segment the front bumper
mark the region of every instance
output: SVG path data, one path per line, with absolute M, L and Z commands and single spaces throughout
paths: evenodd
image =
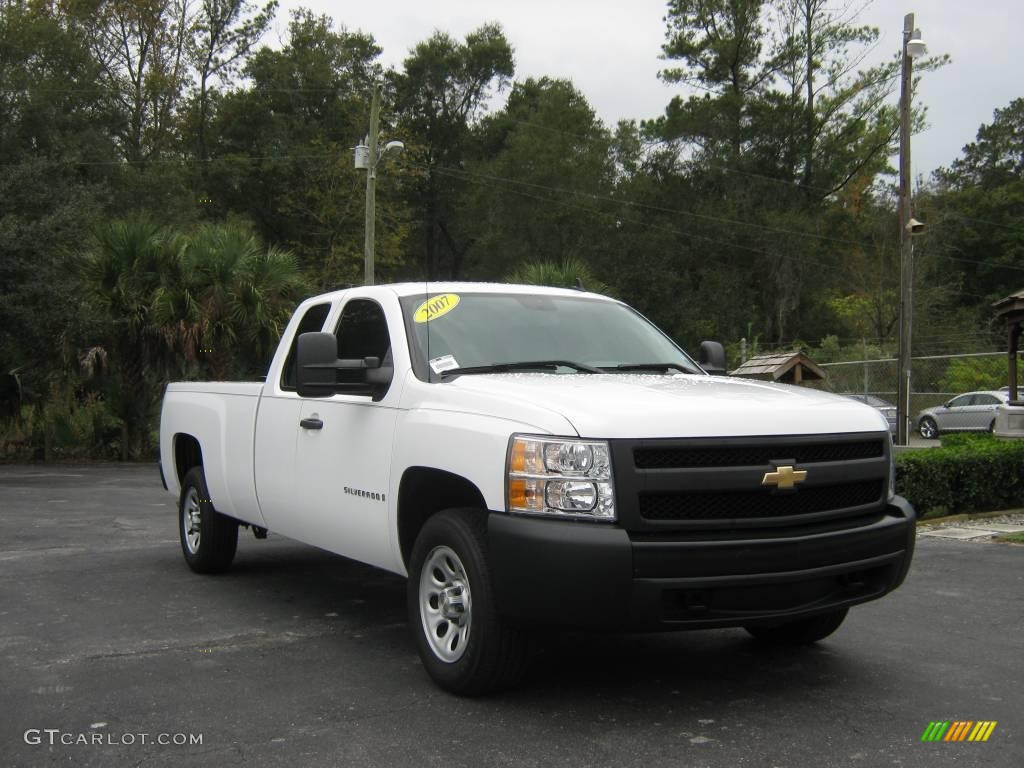
M 910 566 L 914 545 L 916 513 L 906 500 L 897 496 L 887 505 L 883 514 L 856 528 L 806 533 L 776 531 L 762 537 L 741 530 L 729 536 L 632 534 L 617 526 L 538 519 L 497 513 L 489 514 L 488 541 L 494 591 L 499 613 L 515 622 L 569 626 L 645 629 L 706 628 L 774 623 L 877 599 L 901 584 Z

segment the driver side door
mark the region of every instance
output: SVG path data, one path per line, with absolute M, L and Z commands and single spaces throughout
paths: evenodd
M 397 419 L 400 385 L 393 380 L 384 394 L 375 402 L 369 385 L 360 384 L 365 371 L 341 369 L 335 373 L 341 392 L 327 397 L 303 398 L 296 447 L 294 509 L 295 536 L 306 542 L 368 564 L 389 567 L 394 559 L 387 527 L 392 441 Z M 339 359 L 379 358 L 387 364 L 391 363 L 390 336 L 385 312 L 377 301 L 353 296 L 344 303 L 335 331 Z

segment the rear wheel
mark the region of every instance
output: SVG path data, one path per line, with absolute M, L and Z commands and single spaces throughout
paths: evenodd
M 410 560 L 407 599 L 409 621 L 423 665 L 436 683 L 446 690 L 461 695 L 480 695 L 513 686 L 521 679 L 528 661 L 526 640 L 523 633 L 502 620 L 495 608 L 490 570 L 486 554 L 486 526 L 484 516 L 478 510 L 460 509 L 441 512 L 429 518 L 418 536 Z
M 206 574 L 224 572 L 230 565 L 237 549 L 238 524 L 236 520 L 216 512 L 211 501 L 202 467 L 195 467 L 188 471 L 183 479 L 179 504 L 179 531 L 183 554 L 186 562 L 193 571 Z
M 813 643 L 823 639 L 836 631 L 843 622 L 849 609 L 840 609 L 798 620 L 771 626 L 746 626 L 747 631 L 756 639 L 763 642 L 778 645 L 804 645 Z
M 933 418 L 925 416 L 927 417 L 922 418 L 919 424 L 919 434 L 926 439 L 933 439 L 937 437 L 938 433 L 937 425 Z

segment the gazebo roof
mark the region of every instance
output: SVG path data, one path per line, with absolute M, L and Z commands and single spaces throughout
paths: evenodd
M 995 310 L 997 318 L 1003 318 L 1009 322 L 1024 316 L 1024 288 L 991 304 Z
M 737 368 L 730 372 L 730 375 L 744 377 L 778 381 L 792 381 L 819 380 L 827 378 L 825 372 L 800 350 L 762 355 L 751 357 Z

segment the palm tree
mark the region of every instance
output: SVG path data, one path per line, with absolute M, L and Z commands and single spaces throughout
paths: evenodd
M 94 312 L 103 330 L 104 345 L 113 361 L 118 386 L 110 398 L 114 411 L 122 423 L 121 455 L 124 461 L 136 456 L 142 447 L 142 437 L 155 405 L 154 391 L 147 380 L 166 355 L 162 332 L 154 317 L 153 300 L 160 287 L 169 263 L 169 235 L 164 229 L 144 216 L 104 224 L 97 228 L 88 247 L 73 258 L 71 266 L 78 283 L 81 301 Z
M 296 258 L 289 252 L 271 247 L 252 254 L 242 265 L 236 276 L 230 307 L 232 320 L 245 344 L 241 361 L 246 363 L 247 371 L 260 370 L 264 372 L 291 314 L 299 300 L 308 288 L 308 284 L 301 276 Z
M 126 460 L 139 454 L 163 384 L 169 379 L 207 372 L 216 379 L 258 371 L 272 351 L 290 313 L 306 287 L 293 256 L 274 248 L 265 248 L 251 230 L 239 224 L 208 224 L 187 235 L 172 233 L 145 218 L 134 218 L 99 226 L 89 247 L 75 257 L 73 264 L 83 300 L 101 322 L 105 338 L 102 346 L 109 354 L 116 387 L 109 396 L 115 412 L 122 420 L 122 457 Z
M 174 251 L 173 273 L 156 298 L 156 317 L 170 346 L 175 349 L 185 364 L 197 363 L 215 379 L 224 379 L 233 374 L 255 373 L 274 347 L 283 327 L 306 286 L 292 254 L 273 248 L 264 248 L 252 230 L 235 223 L 204 225 L 190 235 L 183 237 Z
M 610 293 L 610 287 L 597 279 L 587 264 L 581 260 L 568 256 L 559 263 L 541 261 L 524 263 L 519 266 L 505 278 L 507 282 L 558 287 L 582 287 L 589 291 L 597 293 Z

